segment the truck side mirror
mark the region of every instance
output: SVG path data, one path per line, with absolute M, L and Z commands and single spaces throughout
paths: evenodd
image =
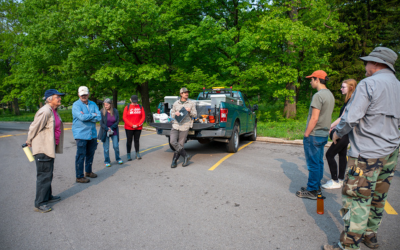
M 258 105 L 256 104 L 254 105 L 253 106 L 253 111 L 259 110 L 258 109 Z

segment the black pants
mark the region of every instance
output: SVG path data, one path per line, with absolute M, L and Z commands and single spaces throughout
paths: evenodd
M 326 153 L 326 157 L 330 170 L 332 179 L 334 180 L 338 180 L 338 178 L 342 180 L 344 179 L 345 172 L 347 163 L 347 148 L 349 143 L 349 139 L 347 134 L 341 138 L 341 139 L 337 141 L 337 144 L 332 143 L 332 145 L 331 145 Z M 339 175 L 337 170 L 338 169 L 335 157 L 338 153 L 339 157 Z
M 44 154 L 38 154 L 34 156 L 36 164 L 37 170 L 36 192 L 35 207 L 39 207 L 46 204 L 51 199 L 52 195 L 51 183 L 53 178 L 54 162 L 54 158 L 51 158 Z
M 129 130 L 125 129 L 127 138 L 127 153 L 129 153 L 131 152 L 132 142 L 132 138 L 134 141 L 135 151 L 138 152 L 139 152 L 139 141 L 141 133 L 141 130 Z

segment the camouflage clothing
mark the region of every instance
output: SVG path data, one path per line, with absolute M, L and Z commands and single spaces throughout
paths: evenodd
M 173 106 L 171 110 L 171 118 L 175 118 L 175 112 L 180 111 L 183 107 L 186 108 L 190 108 L 189 116 L 185 117 L 179 124 L 175 119 L 172 126 L 173 128 L 174 129 L 180 131 L 188 131 L 193 125 L 193 120 L 192 118 L 197 116 L 196 103 L 190 100 L 185 101 L 187 102 L 182 102 L 181 100 L 177 100 L 173 105 Z
M 340 242 L 345 249 L 359 249 L 364 235 L 376 234 L 381 222 L 389 188 L 395 171 L 399 152 L 398 147 L 393 153 L 385 157 L 376 159 L 370 159 L 349 157 L 348 164 L 348 172 L 345 179 L 342 191 L 343 207 L 340 211 L 343 218 L 345 227 L 340 238 Z

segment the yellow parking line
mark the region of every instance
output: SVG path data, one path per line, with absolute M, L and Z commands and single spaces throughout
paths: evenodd
M 216 168 L 224 161 L 233 155 L 235 154 L 233 153 L 231 153 L 229 154 L 220 160 L 214 165 L 209 169 L 207 170 L 212 171 Z M 242 149 L 246 147 L 252 143 L 254 143 L 252 142 L 254 141 L 250 142 L 239 148 L 238 151 L 240 151 Z
M 73 128 L 64 128 L 64 130 L 71 130 Z
M 14 135 L 2 135 L 4 136 L 0 136 L 0 138 L 10 137 Z
M 144 135 L 140 135 L 142 136 L 140 137 L 145 136 L 156 134 L 156 132 L 148 134 Z
M 390 214 L 394 215 L 398 215 L 398 214 L 395 210 L 389 203 L 390 202 L 386 201 L 385 206 L 384 208 L 387 213 Z
M 160 147 L 162 147 L 169 144 L 168 143 L 160 145 L 144 150 L 139 152 L 141 153 L 154 149 Z

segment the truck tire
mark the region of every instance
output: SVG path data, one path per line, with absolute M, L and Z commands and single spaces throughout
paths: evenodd
M 238 151 L 239 145 L 239 137 L 238 126 L 236 123 L 233 129 L 232 135 L 227 145 L 227 151 L 230 153 L 236 153 Z
M 250 141 L 256 141 L 257 137 L 257 123 L 255 123 L 253 130 L 253 134 L 249 137 Z

